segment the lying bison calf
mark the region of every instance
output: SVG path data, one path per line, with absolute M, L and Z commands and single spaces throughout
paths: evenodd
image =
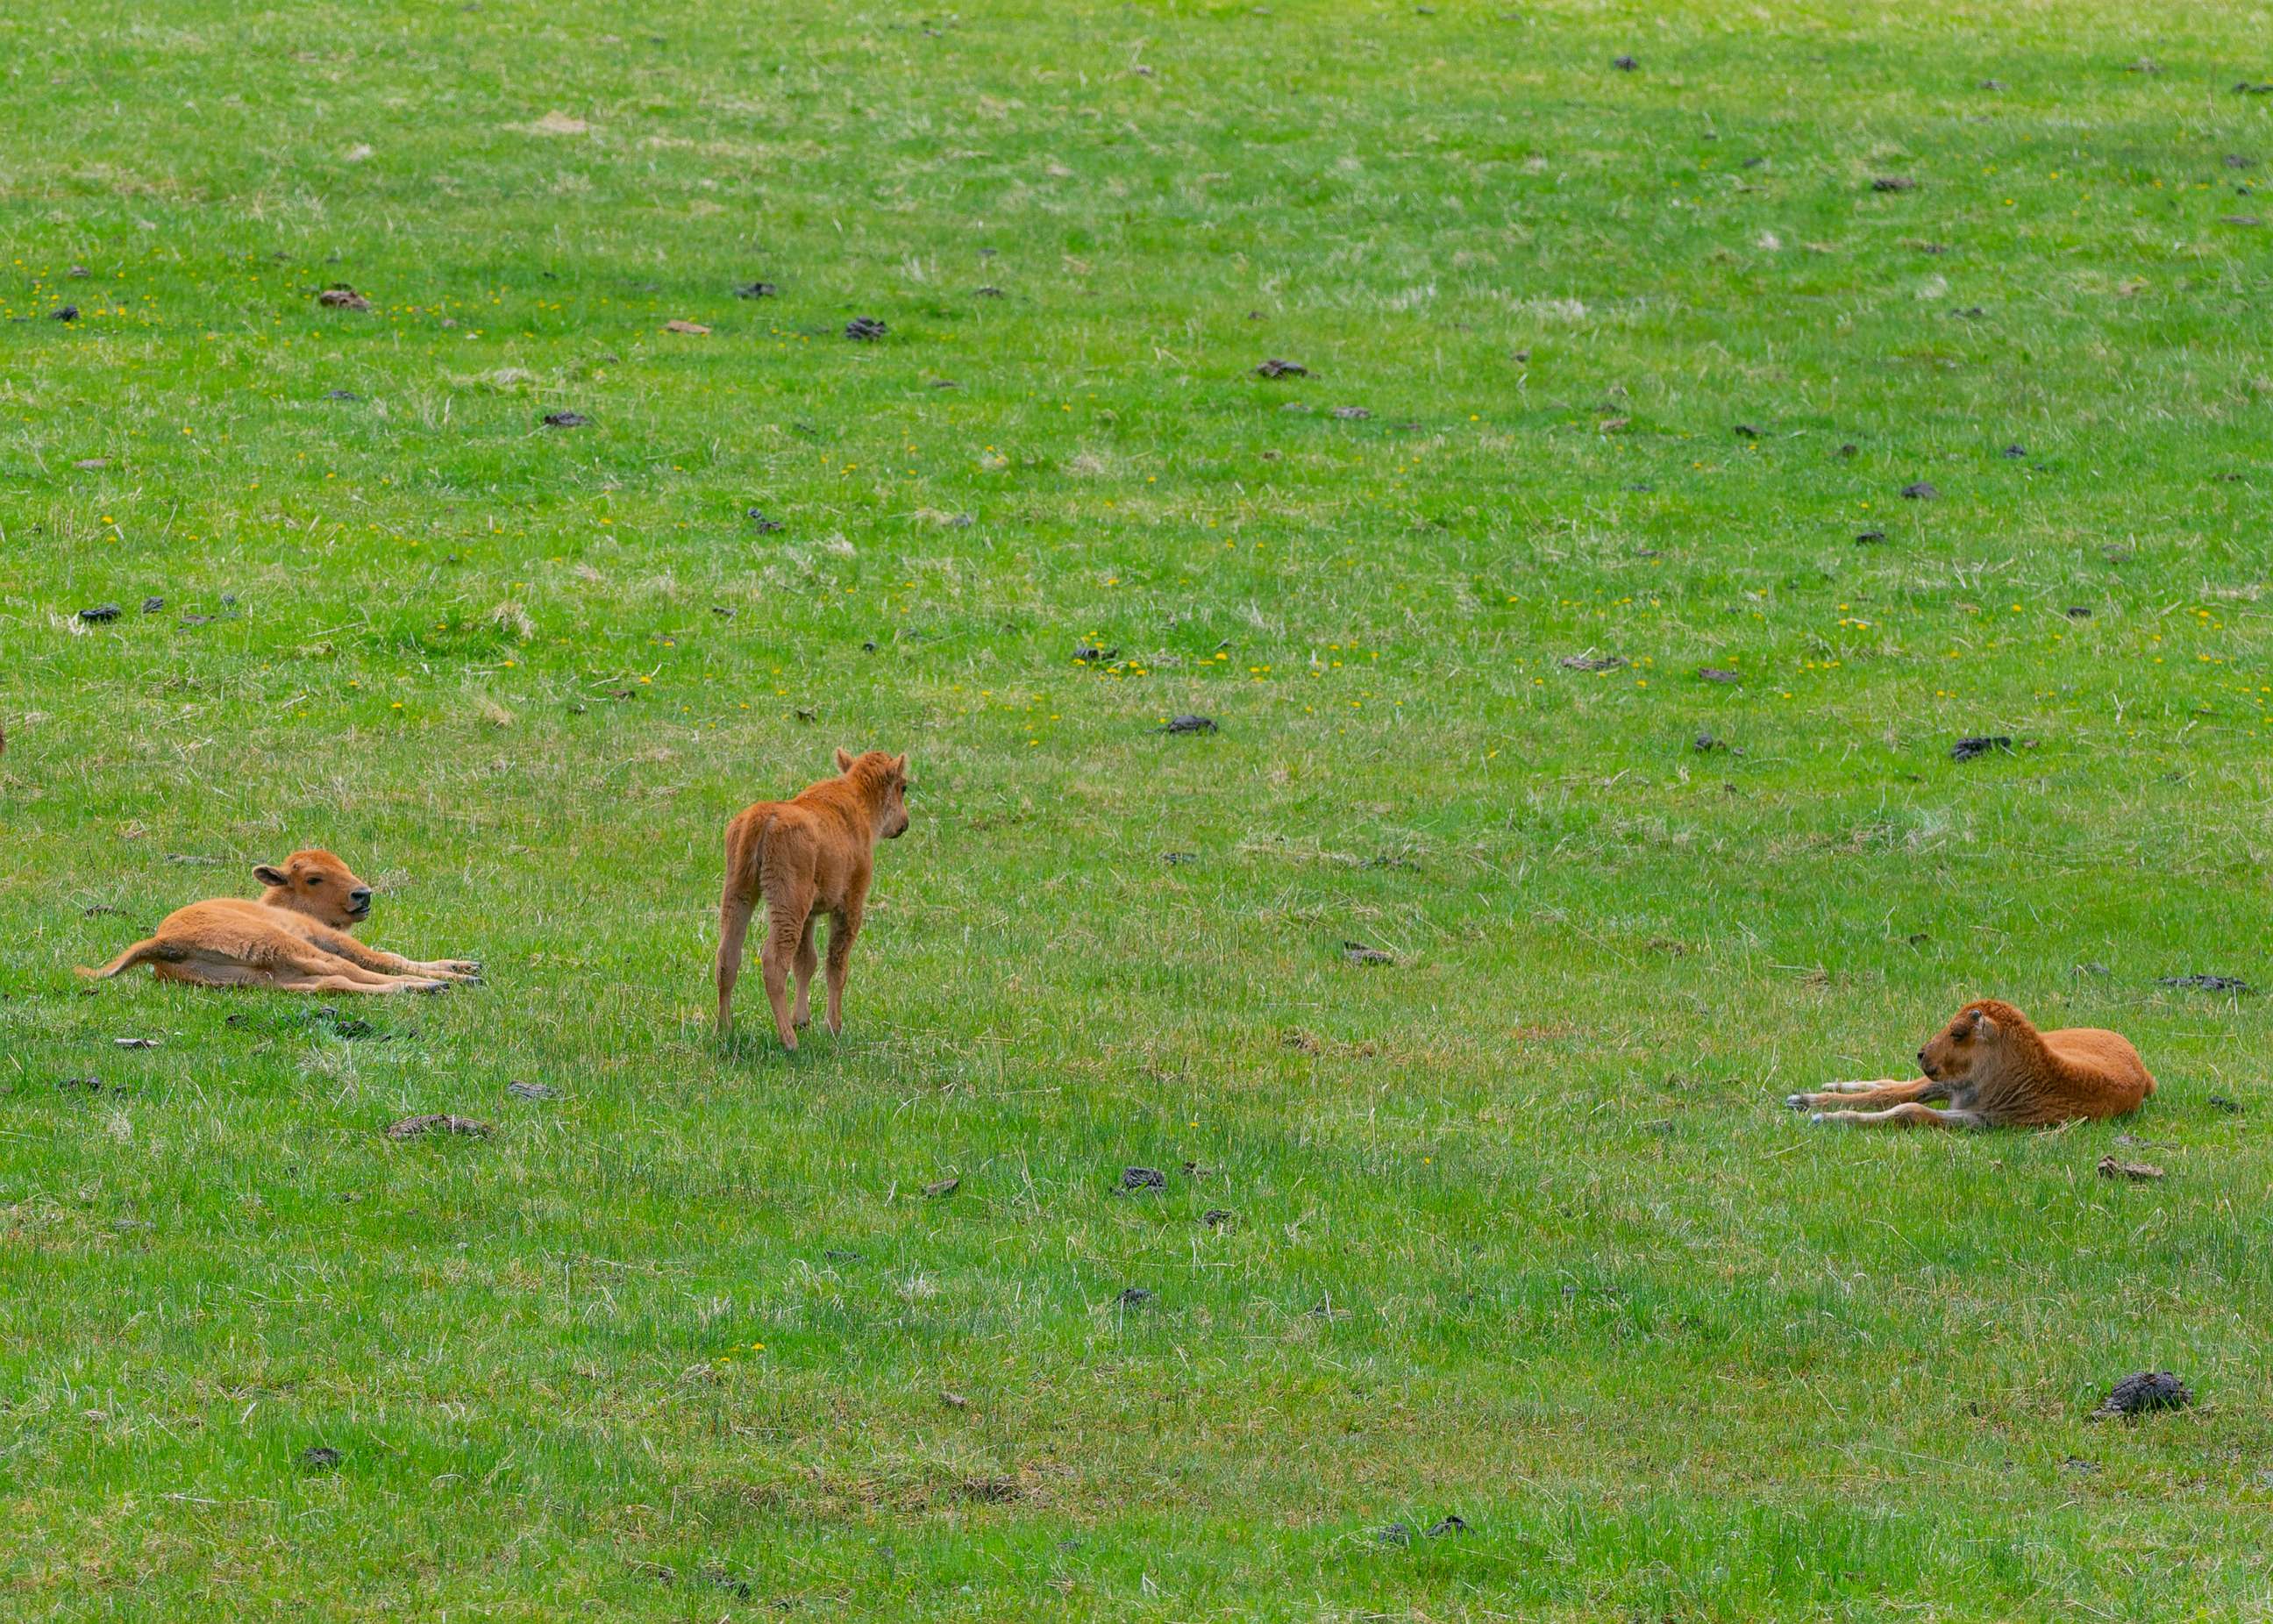
M 2131 1113 L 2155 1092 L 2156 1082 L 2131 1043 L 2112 1030 L 2083 1028 L 2039 1031 L 2018 1008 L 1999 1000 L 1983 999 L 1967 1005 L 1917 1052 L 1923 1075 L 1918 1081 L 1842 1081 L 1824 1091 L 1790 1095 L 1786 1103 L 1819 1123 L 1966 1129 L 2014 1126 L 2049 1126 L 2076 1119 L 2098 1120 Z M 1933 1101 L 1948 1101 L 1948 1109 L 1935 1110 Z
M 295 852 L 281 867 L 262 864 L 252 872 L 265 890 L 258 901 L 230 897 L 198 902 L 170 914 L 150 938 L 137 943 L 100 969 L 79 969 L 83 976 L 106 979 L 147 962 L 157 978 L 203 985 L 248 985 L 307 992 L 432 992 L 480 977 L 479 964 L 465 960 L 412 961 L 365 946 L 347 934 L 370 914 L 372 891 L 328 850 L 310 849 Z

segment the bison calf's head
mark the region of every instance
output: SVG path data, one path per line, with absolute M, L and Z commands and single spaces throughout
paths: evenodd
M 366 918 L 371 911 L 372 889 L 353 873 L 339 857 L 326 849 L 305 849 L 293 853 L 282 865 L 263 864 L 255 867 L 254 877 L 266 888 L 261 900 L 265 904 L 303 914 L 333 927 L 349 928 Z
M 2003 1028 L 1988 1006 L 1977 1003 L 1962 1009 L 1917 1052 L 1922 1072 L 1930 1080 L 1960 1085 L 1970 1081 L 1995 1051 L 2003 1037 Z
M 874 812 L 876 835 L 889 840 L 904 834 L 911 824 L 905 798 L 909 789 L 906 754 L 894 756 L 881 751 L 869 751 L 857 757 L 839 747 L 835 755 L 840 772 L 859 785 Z

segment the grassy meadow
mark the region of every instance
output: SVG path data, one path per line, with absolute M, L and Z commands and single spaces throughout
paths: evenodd
M 2162 984 L 2208 974 L 2273 989 L 2273 6 L 2187 4 L 1089 4 L 884 7 L 90 0 L 0 14 L 0 1611 L 7 1620 L 2180 1620 L 2273 1616 L 2273 1027 L 2264 994 Z M 836 745 L 911 753 L 912 832 L 883 849 L 840 1039 L 776 1046 L 753 967 L 731 1045 L 708 1025 L 724 821 L 824 775 Z M 485 986 L 361 1002 L 79 979 L 176 908 L 317 844 L 381 887 L 368 942 L 485 962 Z M 1969 997 L 2130 1035 L 2162 1085 L 2133 1122 L 1966 1138 L 1812 1128 L 1781 1097 L 1833 1079 L 1890 1075 Z M 2176 1371 L 2196 1404 L 2127 1425 L 2087 1418 L 2112 1381 Z M 387 1138 L 420 1111 L 479 1119 L 487 1137 Z M 2102 1179 L 2111 1153 L 2167 1176 Z

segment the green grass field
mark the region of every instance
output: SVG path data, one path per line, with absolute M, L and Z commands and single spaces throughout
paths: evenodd
M 2273 1613 L 2273 1026 L 2263 998 L 2158 985 L 2200 972 L 2272 985 L 2273 8 L 2232 6 L 1147 4 L 883 8 L 92 1 L 0 19 L 0 1616 L 11 1619 L 2225 1620 Z M 724 821 L 822 775 L 836 745 L 911 752 L 914 830 L 883 850 L 842 1037 L 779 1051 L 750 977 L 731 1047 L 707 1024 Z M 78 979 L 167 914 L 301 845 L 330 846 L 383 889 L 368 941 L 487 963 L 485 987 L 362 1003 Z M 1889 1136 L 1810 1127 L 1780 1097 L 1835 1078 L 1894 1074 L 1959 1003 L 1982 994 L 2134 1038 L 2162 1089 L 2134 1121 L 2037 1134 Z M 2085 1418 L 2115 1378 L 2158 1367 L 2191 1382 L 2196 1406 L 2127 1426 Z M 389 1141 L 418 1111 L 480 1118 L 490 1137 Z M 2164 1167 L 2151 1185 L 2097 1178 L 2108 1153 Z

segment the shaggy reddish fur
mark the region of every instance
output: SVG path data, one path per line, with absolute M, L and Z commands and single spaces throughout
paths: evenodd
M 1788 1104 L 1812 1111 L 1815 1122 L 1952 1127 L 2037 1126 L 2123 1116 L 2138 1109 L 2157 1086 L 2134 1046 L 2118 1033 L 2098 1029 L 2070 1029 L 2041 1033 L 2019 1009 L 1999 999 L 1970 1002 L 1918 1051 L 1924 1077 L 1912 1082 L 1845 1083 L 1825 1092 L 1789 1096 Z M 1949 1109 L 1939 1111 L 1926 1103 L 1948 1100 Z
M 296 851 L 281 866 L 261 864 L 252 871 L 265 890 L 258 901 L 229 897 L 194 903 L 169 915 L 153 936 L 137 943 L 100 969 L 80 969 L 81 976 L 109 979 L 140 963 L 150 962 L 156 978 L 206 985 L 251 985 L 296 992 L 364 993 L 440 990 L 453 982 L 478 980 L 481 966 L 470 961 L 416 962 L 369 947 L 348 933 L 370 913 L 371 892 L 336 856 L 322 849 Z
M 787 1050 L 798 1048 L 796 1029 L 810 1021 L 810 986 L 815 970 L 814 924 L 823 912 L 830 917 L 827 971 L 827 1026 L 832 1036 L 841 1031 L 843 991 L 872 878 L 874 848 L 880 839 L 896 838 L 908 829 L 906 758 L 873 751 L 856 758 L 840 748 L 835 754 L 840 775 L 810 786 L 789 802 L 757 802 L 733 818 L 726 831 L 726 866 L 716 964 L 717 1024 L 722 1036 L 732 1031 L 731 1001 L 750 917 L 761 900 L 768 913 L 761 952 L 765 984 L 778 1034 Z M 794 1011 L 788 1001 L 787 985 L 793 965 L 797 982 Z

